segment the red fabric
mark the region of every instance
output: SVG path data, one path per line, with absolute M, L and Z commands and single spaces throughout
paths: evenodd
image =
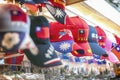
M 15 4 L 5 4 L 7 5 L 3 5 L 5 10 L 12 10 L 10 11 L 11 13 L 11 20 L 14 21 L 20 21 L 27 22 L 27 18 L 25 18 L 26 16 L 26 12 L 25 14 L 19 6 L 12 6 Z
M 51 40 L 51 42 L 59 42 L 59 41 L 64 41 L 64 40 L 73 40 L 73 36 L 71 36 L 71 34 L 68 32 L 68 30 L 66 30 L 67 28 L 66 28 L 67 25 L 65 25 L 57 22 L 52 22 L 50 23 L 50 40 Z M 63 34 L 62 33 L 63 32 Z M 64 35 L 63 35 L 64 34 Z
M 85 52 L 83 53 L 85 54 L 79 54 L 78 52 L 74 51 L 72 51 L 72 55 L 73 55 L 77 57 L 88 56 L 92 56 L 92 52 L 90 47 L 89 44 L 90 43 L 77 43 L 77 45 L 83 48 Z
M 23 62 L 23 57 L 25 56 L 19 56 L 14 58 L 16 58 L 15 64 L 21 64 L 22 60 Z M 5 59 L 5 63 L 10 64 L 14 63 L 13 62 L 13 58 L 7 58 L 9 59 Z M 6 53 L 5 56 L 6 57 L 14 54 L 9 53 Z M 24 52 L 22 51 L 20 51 L 20 54 L 24 54 Z
M 11 12 L 11 20 L 14 21 L 18 21 L 27 22 L 27 19 L 26 14 L 19 12 L 21 11 L 14 10 L 12 11 Z M 25 17 L 26 17 L 26 18 L 25 19 Z
M 95 26 L 96 32 L 97 30 L 98 37 L 101 36 L 103 38 L 101 39 L 98 38 L 98 44 L 103 48 L 105 48 L 106 36 L 105 32 L 98 26 Z
M 69 18 L 71 19 L 72 23 L 74 26 L 69 26 L 68 24 L 67 28 L 69 28 L 72 32 L 75 42 L 77 42 L 78 45 L 84 49 L 85 53 L 86 54 L 77 54 L 73 52 L 72 53 L 73 55 L 82 56 L 92 56 L 92 52 L 88 42 L 88 38 L 89 28 L 87 23 L 82 19 L 78 16 L 73 17 Z M 80 31 L 83 31 L 83 34 L 80 33 Z
M 115 48 L 115 47 L 110 51 L 112 52 L 116 55 L 120 62 L 120 52 L 118 52 Z
M 117 42 L 117 44 L 120 44 L 120 37 L 119 37 L 116 35 L 114 35 L 115 38 Z
M 36 31 L 36 34 L 38 38 L 49 38 L 50 37 L 49 32 L 49 28 L 47 27 L 42 27 L 40 31 Z
M 82 19 L 78 16 L 74 16 L 76 17 L 72 17 L 70 18 L 74 26 L 73 27 L 69 27 L 73 34 L 75 42 L 86 42 L 88 41 L 84 39 L 88 39 L 88 35 L 89 31 L 88 24 Z M 80 30 L 84 30 L 84 34 L 80 34 L 79 32 Z
M 72 45 L 72 52 L 75 52 L 77 50 L 82 50 L 84 49 L 80 47 L 82 46 L 80 46 L 75 42 L 74 41 L 72 33 L 68 28 L 67 25 L 62 24 L 57 22 L 51 22 L 50 25 L 50 41 L 53 42 L 58 42 L 70 40 L 73 40 L 74 43 Z M 78 57 L 80 56 L 78 55 L 73 55 Z M 72 24 L 71 26 L 73 26 Z M 70 26 L 70 25 L 69 24 L 69 26 Z

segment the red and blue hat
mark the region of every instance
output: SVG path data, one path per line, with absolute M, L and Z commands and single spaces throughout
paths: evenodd
M 104 31 L 102 30 L 103 29 L 98 26 L 95 26 L 96 32 L 97 30 L 98 38 L 98 43 L 102 48 L 106 48 L 105 47 L 106 35 Z
M 75 17 L 71 17 L 70 19 L 73 25 L 74 26 L 69 26 L 66 28 L 70 29 L 73 35 L 73 37 L 75 41 L 78 45 L 84 49 L 85 53 L 83 55 L 79 55 L 80 56 L 92 56 L 92 52 L 88 42 L 88 37 L 89 29 L 88 25 L 83 19 L 78 16 L 73 16 Z M 76 52 L 72 52 L 73 55 L 78 56 L 78 55 Z
M 89 32 L 88 41 L 90 46 L 92 50 L 92 53 L 100 56 L 108 57 L 108 55 L 104 49 L 98 45 L 98 37 L 97 32 L 95 28 L 93 26 L 89 25 Z
M 112 41 L 114 38 L 112 35 L 112 34 L 105 33 L 107 32 L 105 31 L 101 28 L 99 26 L 95 26 L 96 32 L 97 30 L 98 38 L 98 44 L 104 49 L 105 49 L 108 54 L 108 60 L 113 63 L 115 63 L 119 61 L 115 54 L 111 52 L 112 46 Z M 113 37 L 112 40 L 110 40 L 111 38 L 108 37 Z
M 51 22 L 50 25 L 50 40 L 56 51 L 57 50 L 59 52 L 64 53 L 68 53 L 74 51 L 80 52 L 77 54 L 84 54 L 84 50 L 75 42 L 74 42 L 72 33 L 68 28 L 67 30 L 67 25 L 62 24 L 57 22 Z
M 28 58 L 31 62 L 33 64 L 40 67 L 48 67 L 57 66 L 62 64 L 60 59 L 57 55 L 53 46 L 51 45 L 50 40 L 49 25 L 49 23 L 47 19 L 43 16 L 31 16 L 31 24 L 30 31 L 30 35 L 36 46 L 35 48 L 27 49 L 24 50 L 25 53 Z

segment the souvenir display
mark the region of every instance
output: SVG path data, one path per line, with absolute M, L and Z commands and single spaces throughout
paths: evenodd
M 99 26 L 95 26 L 91 24 L 81 16 L 77 14 L 71 15 L 66 10 L 66 0 L 5 0 L 6 3 L 0 4 L 0 80 L 115 80 L 120 80 L 116 77 L 120 77 L 120 40 L 119 36 L 118 36 L 103 29 Z M 85 6 L 86 4 L 81 3 Z M 49 17 L 48 12 L 51 16 Z M 75 13 L 77 13 L 75 9 Z

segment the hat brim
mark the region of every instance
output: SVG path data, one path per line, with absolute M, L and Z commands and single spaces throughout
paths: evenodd
M 78 45 L 82 47 L 85 51 L 84 57 L 85 56 L 92 56 L 92 52 L 88 42 L 83 42 L 85 43 L 77 43 Z
M 96 43 L 89 43 L 91 49 L 93 54 L 95 54 L 101 56 L 107 55 L 106 51 Z
M 38 50 L 39 50 L 37 54 L 34 55 L 30 50 L 31 49 L 26 49 L 24 50 L 25 54 L 32 64 L 33 64 L 40 67 L 48 67 L 57 66 L 62 64 L 60 59 L 57 55 L 54 49 L 50 44 L 45 44 L 47 45 L 37 45 Z
M 119 60 L 120 62 L 120 52 L 115 49 L 115 47 L 110 51 L 114 53 L 112 54 L 116 54 L 115 55 Z
M 65 40 L 67 41 L 54 42 L 52 42 L 52 44 L 54 47 L 56 51 L 63 53 L 68 53 L 74 51 L 79 50 L 82 55 L 84 52 L 84 51 L 77 43 L 72 40 Z
M 108 60 L 113 63 L 118 63 L 119 61 L 119 60 L 116 55 L 112 52 L 109 52 L 108 56 Z

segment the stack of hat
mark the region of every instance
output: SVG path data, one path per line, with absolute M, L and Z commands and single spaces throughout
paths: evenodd
M 114 37 L 112 36 L 112 34 L 107 33 L 101 28 L 99 26 L 95 26 L 95 29 L 96 29 L 98 36 L 98 43 L 103 49 L 105 49 L 108 54 L 108 59 L 110 62 L 115 63 L 119 61 L 118 58 L 114 55 L 114 53 L 111 52 L 111 49 L 112 49 L 112 40 L 110 40 L 111 38 L 108 37 L 113 37 L 112 39 L 114 39 Z M 114 40 L 113 41 L 114 41 Z

